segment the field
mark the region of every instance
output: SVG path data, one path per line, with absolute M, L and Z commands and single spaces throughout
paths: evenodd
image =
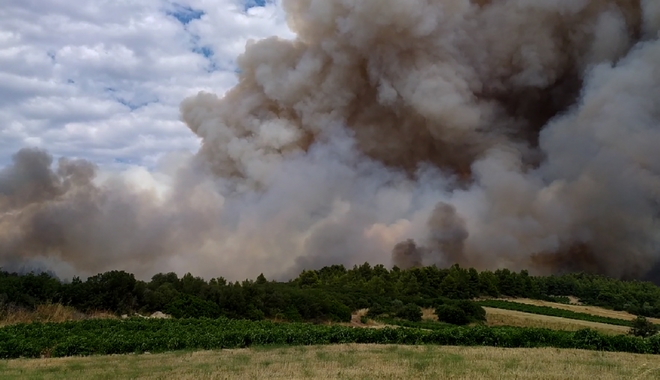
M 265 348 L 156 354 L 152 355 L 101 356 L 52 359 L 23 359 L 0 361 L 0 369 L 3 379 L 70 379 L 87 378 L 110 379 L 122 378 L 153 379 L 173 378 L 182 379 L 217 379 L 234 378 L 249 379 L 270 378 L 293 379 L 307 378 L 368 379 L 419 378 L 485 379 L 498 378 L 535 379 L 593 379 L 596 373 L 598 379 L 660 379 L 660 366 L 656 356 L 574 350 L 540 349 L 508 349 L 485 347 L 394 346 L 350 344 L 346 345 L 276 348 Z
M 432 309 L 424 309 L 420 329 L 409 329 L 371 320 L 364 324 L 359 320 L 366 310 L 355 313 L 351 322 L 331 325 L 283 324 L 267 322 L 192 320 L 123 320 L 101 319 L 53 324 L 34 324 L 7 326 L 0 331 L 21 339 L 13 344 L 6 339 L 0 343 L 0 353 L 9 354 L 12 347 L 28 353 L 47 352 L 46 356 L 73 355 L 92 355 L 79 357 L 0 360 L 0 378 L 5 379 L 111 379 L 120 378 L 143 379 L 251 379 L 268 378 L 291 379 L 380 379 L 417 378 L 485 379 L 502 378 L 531 379 L 593 379 L 596 373 L 598 379 L 660 379 L 660 365 L 656 356 L 619 352 L 602 352 L 609 349 L 638 352 L 656 352 L 655 344 L 644 347 L 638 339 L 624 336 L 629 327 L 525 312 L 485 307 L 488 327 L 474 328 L 453 328 L 437 321 Z M 516 347 L 530 345 L 553 346 L 565 348 L 512 348 L 452 345 L 485 343 L 484 339 L 498 346 Z M 590 308 L 589 313 L 614 318 L 621 316 L 604 309 Z M 596 334 L 572 333 L 586 327 L 604 334 Z M 359 344 L 347 342 L 369 341 L 375 343 L 384 340 L 396 344 Z M 105 353 L 135 351 L 145 354 L 95 355 Z M 39 319 L 55 321 L 59 318 L 47 317 L 45 309 Z M 558 307 L 553 302 L 536 306 Z M 589 346 L 589 351 L 568 348 Z M 564 331 L 544 332 L 536 328 Z M 58 313 L 66 317 L 65 310 L 57 309 Z M 223 350 L 206 350 L 220 347 L 228 348 Z
M 571 304 L 565 304 L 529 299 L 504 299 L 507 301 L 521 303 L 530 305 L 551 307 L 580 313 L 584 313 L 602 317 L 628 320 L 632 320 L 637 316 L 624 311 L 616 311 L 595 306 L 591 306 Z M 646 318 L 653 323 L 660 324 L 660 318 Z
M 33 314 L 19 315 L 5 327 L 0 327 L 0 357 L 11 358 L 22 356 L 42 358 L 0 360 L 0 378 L 5 379 L 72 379 L 83 378 L 188 379 L 279 378 L 283 379 L 316 378 L 366 379 L 421 378 L 482 379 L 503 378 L 530 379 L 592 379 L 596 373 L 599 379 L 660 379 L 660 364 L 655 356 L 623 352 L 660 352 L 660 339 L 645 341 L 627 336 L 628 326 L 577 319 L 542 314 L 565 310 L 611 319 L 603 319 L 614 323 L 630 321 L 627 313 L 586 306 L 560 304 L 541 301 L 507 299 L 525 305 L 543 306 L 530 313 L 517 310 L 507 310 L 511 303 L 502 303 L 503 309 L 485 306 L 487 322 L 481 327 L 455 327 L 438 322 L 433 309 L 423 309 L 423 322 L 363 321 L 366 309 L 355 312 L 350 322 L 315 325 L 306 324 L 197 319 L 189 320 L 110 319 L 100 313 L 91 319 L 59 323 L 19 323 L 28 321 L 59 322 L 80 318 L 70 309 L 55 304 L 37 309 Z
M 576 331 L 580 329 L 589 328 L 593 329 L 605 334 L 615 335 L 620 334 L 625 334 L 629 331 L 628 327 L 609 324 L 578 320 L 559 317 L 528 313 L 517 311 L 485 307 L 488 326 L 512 326 L 527 327 L 544 328 L 556 330 Z

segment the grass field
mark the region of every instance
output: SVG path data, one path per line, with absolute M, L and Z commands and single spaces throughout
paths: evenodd
M 465 379 L 639 379 L 660 379 L 660 363 L 658 356 L 551 348 L 527 349 L 480 347 L 412 346 L 344 344 L 324 346 L 269 347 L 215 351 L 182 351 L 159 354 L 129 355 L 4 360 L 0 360 L 0 379 L 259 379 L 263 378 L 296 379 L 388 379 L 409 378 L 434 379 L 438 378 Z M 488 326 L 508 326 L 533 327 L 574 331 L 587 327 L 608 334 L 627 334 L 628 327 L 485 307 Z M 507 300 L 542 306 L 548 306 L 615 318 L 624 318 L 627 313 L 586 306 L 566 305 L 534 300 Z M 70 310 L 52 306 L 30 317 L 39 320 L 54 321 L 71 319 Z M 367 311 L 362 310 L 353 316 L 352 321 L 343 325 L 374 328 L 387 327 L 384 323 L 370 320 L 365 324 L 359 320 Z M 432 309 L 424 309 L 424 319 L 428 321 L 437 320 Z
M 495 308 L 485 307 L 486 313 L 486 325 L 491 326 L 504 326 L 527 327 L 546 328 L 554 330 L 558 330 L 575 331 L 586 328 L 590 328 L 606 334 L 616 335 L 628 333 L 629 327 L 571 319 L 560 317 L 549 316 Z M 433 321 L 437 321 L 437 317 L 434 313 L 434 309 L 423 309 L 423 320 Z M 386 325 L 376 322 L 370 321 L 370 326 L 361 325 L 356 321 L 359 321 L 359 316 L 354 316 L 354 321 L 353 326 L 360 327 L 385 327 Z M 607 314 L 610 310 L 603 309 L 595 307 L 590 307 L 590 314 L 596 315 Z M 553 303 L 541 304 L 545 301 L 538 301 L 537 306 L 553 306 L 558 305 Z M 535 300 L 523 300 L 523 303 L 530 303 Z M 517 300 L 506 300 L 514 302 Z
M 4 379 L 200 379 L 259 379 L 263 378 L 298 379 L 306 378 L 323 379 L 379 379 L 412 378 L 490 379 L 494 378 L 521 379 L 660 379 L 660 365 L 656 356 L 572 350 L 542 349 L 507 349 L 482 347 L 394 346 L 366 345 L 324 346 L 281 348 L 262 348 L 235 350 L 171 353 L 154 355 L 103 356 L 80 358 L 42 359 L 0 361 L 0 376 Z
M 624 311 L 617 311 L 594 306 L 590 306 L 570 304 L 564 304 L 538 300 L 526 299 L 502 299 L 511 302 L 515 302 L 538 306 L 544 306 L 567 310 L 580 313 L 584 313 L 598 316 L 621 319 L 628 320 L 632 320 L 636 318 L 636 316 Z M 646 318 L 653 323 L 660 324 L 660 319 L 656 318 Z
M 617 334 L 627 334 L 629 327 L 586 321 L 528 313 L 517 311 L 484 307 L 486 311 L 487 325 L 492 326 L 505 326 L 528 327 L 546 328 L 556 330 L 576 331 L 580 329 L 590 328 L 606 334 L 616 335 Z

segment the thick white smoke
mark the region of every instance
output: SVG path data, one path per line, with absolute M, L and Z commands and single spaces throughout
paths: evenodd
M 19 151 L 14 164 L 0 172 L 0 266 L 55 258 L 82 273 L 125 268 L 143 276 L 167 270 L 238 279 L 258 275 L 281 277 L 329 264 L 392 263 L 403 266 L 459 263 L 485 269 L 505 267 L 547 274 L 565 270 L 586 270 L 618 276 L 644 277 L 660 259 L 660 148 L 660 2 L 644 0 L 282 0 L 296 40 L 271 39 L 250 43 L 239 59 L 240 83 L 222 97 L 204 92 L 181 103 L 182 119 L 203 142 L 196 156 L 163 163 L 163 173 L 143 175 L 169 178 L 167 190 L 140 189 L 123 175 L 100 181 L 89 163 L 65 160 L 52 172 L 45 152 Z

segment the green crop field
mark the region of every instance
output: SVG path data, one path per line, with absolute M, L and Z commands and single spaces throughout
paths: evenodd
M 660 354 L 660 336 L 645 339 L 623 335 L 604 335 L 592 330 L 566 331 L 555 331 L 547 329 L 512 327 L 450 327 L 434 330 L 401 327 L 397 328 L 370 329 L 331 325 L 319 325 L 299 323 L 276 323 L 265 321 L 255 322 L 222 318 L 213 320 L 208 319 L 152 320 L 139 319 L 121 320 L 89 320 L 76 322 L 19 324 L 0 328 L 0 358 L 37 357 L 45 356 L 50 357 L 105 354 L 119 354 L 148 352 L 161 352 L 175 350 L 239 348 L 254 346 L 281 345 L 315 345 L 349 343 L 394 344 L 417 345 L 421 344 L 510 347 L 540 347 L 573 348 L 623 352 Z

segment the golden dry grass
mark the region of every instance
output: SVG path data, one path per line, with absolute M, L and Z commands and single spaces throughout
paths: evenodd
M 423 309 L 422 310 L 423 313 L 422 318 L 423 320 L 436 321 L 438 320 L 438 318 L 436 314 L 434 309 L 429 309 L 425 308 Z
M 588 306 L 572 304 L 565 304 L 529 299 L 502 299 L 507 301 L 539 306 L 543 306 L 583 313 L 599 316 L 628 320 L 632 320 L 636 318 L 636 316 L 624 311 L 616 311 L 594 306 Z M 660 323 L 660 319 L 656 318 L 646 318 L 653 323 Z
M 625 334 L 629 331 L 629 327 L 577 320 L 558 317 L 534 314 L 508 310 L 484 307 L 486 311 L 487 325 L 492 326 L 506 326 L 529 327 L 546 328 L 556 330 L 576 331 L 580 329 L 589 328 L 608 334 L 616 335 Z
M 16 309 L 0 314 L 0 327 L 20 323 L 45 322 L 63 322 L 83 319 L 96 318 L 117 318 L 112 314 L 100 311 L 88 314 L 82 314 L 71 307 L 60 304 L 43 304 L 37 306 L 35 310 Z
M 488 347 L 391 346 L 375 345 L 336 345 L 330 346 L 276 348 L 195 352 L 181 352 L 153 355 L 136 355 L 99 357 L 0 361 L 0 373 L 3 379 L 144 379 L 334 379 L 474 379 L 604 379 L 660 379 L 660 364 L 656 356 L 574 350 L 542 349 L 507 349 Z

